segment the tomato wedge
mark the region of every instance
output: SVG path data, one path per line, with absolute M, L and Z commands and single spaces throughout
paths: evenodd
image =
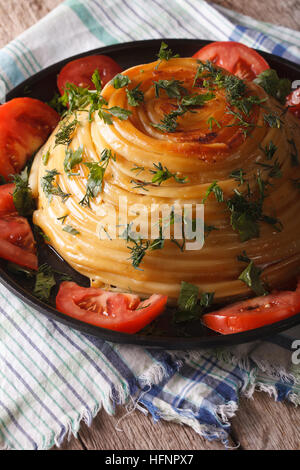
M 203 323 L 209 328 L 225 335 L 230 334 L 237 333 L 257 328 L 283 320 L 300 313 L 300 280 L 295 291 L 287 291 L 275 292 L 268 295 L 246 300 L 226 307 L 220 310 L 203 315 Z
M 30 98 L 16 98 L 0 106 L 0 174 L 7 180 L 9 175 L 19 173 L 23 168 L 26 162 L 39 147 L 44 143 L 48 136 L 56 126 L 60 119 L 59 114 L 46 104 L 38 100 Z
M 289 111 L 293 113 L 297 118 L 300 118 L 300 88 L 299 88 L 295 90 L 291 93 L 291 94 L 287 96 L 286 102 L 286 106 L 290 107 L 289 108 Z
M 167 296 L 157 295 L 153 295 L 148 299 L 141 302 L 138 296 L 133 294 L 108 292 L 98 288 L 86 288 L 78 286 L 75 282 L 66 282 L 61 283 L 56 299 L 56 306 L 59 311 L 67 315 L 80 320 L 106 329 L 133 334 L 141 330 L 163 312 L 167 301 Z
M 34 238 L 28 221 L 23 217 L 13 214 L 11 215 L 7 215 L 0 218 L 0 257 L 14 263 L 34 270 L 38 270 L 38 262 L 37 258 Z
M 1 186 L 0 187 L 0 218 L 1 216 L 16 212 L 16 209 L 13 200 L 13 193 L 15 188 L 15 184 L 5 184 Z
M 208 60 L 225 69 L 242 79 L 254 80 L 260 73 L 270 68 L 269 65 L 263 57 L 254 50 L 243 44 L 236 42 L 226 41 L 228 42 L 214 42 L 202 48 L 192 56 L 202 61 L 206 61 Z
M 61 94 L 64 94 L 66 83 L 71 83 L 84 88 L 95 89 L 95 87 L 91 79 L 93 74 L 97 70 L 99 72 L 103 86 L 111 80 L 114 76 L 122 71 L 122 69 L 114 60 L 107 56 L 103 55 L 93 55 L 85 57 L 70 62 L 65 66 L 64 66 L 59 75 L 57 83 Z

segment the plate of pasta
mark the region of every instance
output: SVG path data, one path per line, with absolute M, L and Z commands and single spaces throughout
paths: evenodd
M 0 106 L 0 282 L 30 306 L 51 318 L 84 332 L 111 341 L 177 349 L 237 344 L 259 339 L 280 332 L 300 323 L 300 120 L 300 92 L 296 82 L 300 75 L 300 66 L 272 55 L 253 50 L 239 43 L 195 40 L 167 39 L 142 41 L 110 46 L 85 53 L 53 65 L 27 80 L 8 94 L 6 103 Z

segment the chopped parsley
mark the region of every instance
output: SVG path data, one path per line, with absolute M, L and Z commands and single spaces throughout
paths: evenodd
M 286 99 L 287 95 L 289 95 L 291 91 L 291 84 L 290 80 L 286 79 L 280 79 L 276 71 L 272 69 L 269 69 L 264 71 L 260 74 L 258 76 L 254 81 L 255 83 L 259 85 L 270 95 L 278 100 L 281 104 L 285 104 Z
M 172 50 L 168 48 L 168 45 L 163 41 L 162 40 L 159 52 L 157 56 L 159 60 L 159 64 L 155 67 L 158 68 L 158 67 L 162 61 L 168 61 L 172 58 L 178 58 L 179 56 L 179 54 L 173 54 Z
M 103 180 L 105 172 L 111 159 L 115 160 L 116 156 L 113 154 L 111 149 L 105 148 L 101 154 L 101 158 L 100 162 L 85 162 L 84 164 L 89 170 L 89 174 L 86 189 L 86 193 L 83 199 L 78 203 L 81 205 L 90 207 L 90 200 L 96 197 L 102 190 L 103 184 Z
M 78 173 L 73 173 L 72 171 L 74 167 L 82 162 L 83 147 L 79 147 L 77 150 L 73 151 L 72 149 L 68 148 L 66 149 L 64 163 L 64 170 L 68 176 L 68 177 L 73 176 L 78 176 Z
M 260 296 L 268 294 L 268 292 L 265 287 L 263 282 L 260 278 L 262 271 L 262 269 L 261 269 L 255 265 L 253 261 L 250 261 L 248 265 L 241 274 L 238 279 L 245 283 L 257 296 Z
M 158 98 L 160 93 L 160 90 L 165 90 L 169 98 L 175 98 L 180 99 L 182 95 L 183 95 L 187 94 L 187 90 L 181 85 L 185 82 L 173 79 L 171 80 L 160 80 L 156 82 L 154 82 L 155 94 L 156 98 Z
M 36 297 L 43 301 L 49 301 L 52 289 L 56 284 L 53 271 L 47 264 L 44 264 L 39 267 L 38 273 L 36 275 L 36 280 L 34 290 L 33 292 Z
M 129 105 L 134 107 L 138 106 L 142 103 L 144 102 L 144 93 L 139 89 L 140 85 L 139 83 L 137 86 L 130 90 L 128 89 L 126 89 L 126 93 Z
M 50 150 L 48 149 L 47 151 L 42 157 L 43 164 L 46 166 L 48 163 L 50 156 Z
M 15 206 L 17 210 L 20 215 L 26 217 L 31 216 L 35 208 L 35 205 L 32 193 L 28 183 L 28 170 L 26 167 L 20 174 L 14 175 L 13 179 L 14 185 L 15 183 L 15 188 L 13 192 L 13 201 Z
M 199 300 L 199 288 L 193 284 L 183 281 L 181 284 L 181 289 L 177 305 L 177 309 L 174 316 L 174 322 L 177 323 L 185 322 L 197 319 L 199 319 L 205 311 L 207 309 L 211 306 L 214 298 L 214 293 L 202 293 Z
M 111 80 L 111 84 L 115 89 L 119 89 L 124 87 L 128 85 L 131 81 L 129 77 L 125 75 L 119 73 Z

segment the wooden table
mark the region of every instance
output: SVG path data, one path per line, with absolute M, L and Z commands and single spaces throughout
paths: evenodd
M 138 411 L 123 420 L 121 426 L 123 432 L 117 431 L 115 427 L 120 417 L 124 415 L 124 409 L 118 409 L 115 417 L 108 416 L 104 411 L 100 412 L 90 428 L 83 424 L 77 440 L 73 438 L 61 447 L 65 450 L 78 450 L 89 449 L 106 450 L 117 449 L 122 450 L 155 449 L 159 450 L 176 449 L 180 450 L 223 449 L 223 445 L 219 443 L 208 443 L 188 427 L 166 422 L 154 424 L 151 418 Z M 239 449 L 294 449 L 300 449 L 300 428 L 299 424 L 300 412 L 291 404 L 276 403 L 264 393 L 256 393 L 254 401 L 242 398 L 236 417 L 232 419 L 231 440 L 233 447 L 240 443 Z M 59 4 L 62 0 L 0 0 L 0 47 L 33 24 Z M 262 20 L 279 24 L 299 30 L 300 26 L 300 0 L 267 0 L 263 2 L 259 0 L 216 0 L 215 3 L 255 17 Z

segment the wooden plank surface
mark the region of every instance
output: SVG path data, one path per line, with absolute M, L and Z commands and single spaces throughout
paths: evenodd
M 100 412 L 90 428 L 83 424 L 78 437 L 65 442 L 60 449 L 65 450 L 77 450 L 92 449 L 103 450 L 118 449 L 122 450 L 155 449 L 176 449 L 180 450 L 223 449 L 223 444 L 216 442 L 210 443 L 206 441 L 186 426 L 165 422 L 154 424 L 152 418 L 137 411 L 126 417 L 119 423 L 120 418 L 125 414 L 124 408 L 119 408 L 114 417 L 108 416 L 104 411 Z M 256 393 L 254 400 L 241 399 L 240 407 L 236 417 L 232 421 L 232 430 L 230 443 L 233 447 L 240 442 L 240 449 L 300 449 L 300 434 L 299 425 L 300 411 L 290 404 L 275 403 L 273 399 L 262 393 Z M 0 47 L 29 27 L 58 5 L 62 0 L 0 0 Z M 300 26 L 300 0 L 264 0 L 216 0 L 215 3 L 272 23 L 276 23 L 299 30 Z

